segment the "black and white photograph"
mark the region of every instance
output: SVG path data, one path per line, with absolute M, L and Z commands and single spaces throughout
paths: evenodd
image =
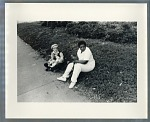
M 5 53 L 6 87 L 5 98 L 6 96 L 6 118 L 93 118 L 106 119 L 119 118 L 147 118 L 147 54 L 147 8 L 146 4 L 127 4 L 77 3 L 23 3 L 7 3 L 5 6 L 5 18 L 6 33 L 5 40 Z
M 36 21 L 34 22 L 22 22 L 17 24 L 17 94 L 18 102 L 137 102 L 137 22 L 116 22 L 84 21 Z

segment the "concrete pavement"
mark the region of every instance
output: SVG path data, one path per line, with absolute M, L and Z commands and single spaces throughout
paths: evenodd
M 34 50 L 31 47 L 18 37 L 17 44 L 17 94 L 18 102 L 89 102 L 91 101 L 84 96 L 83 96 L 78 92 L 72 89 L 69 89 L 69 83 L 67 82 L 62 82 L 57 80 L 56 78 L 62 75 L 61 73 L 46 72 L 44 66 L 42 65 L 46 62 L 41 58 L 40 58 L 39 54 Z

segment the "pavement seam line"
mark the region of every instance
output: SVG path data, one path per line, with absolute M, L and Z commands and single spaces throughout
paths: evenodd
M 18 95 L 16 96 L 19 96 L 27 93 L 39 88 L 48 84 L 50 84 L 50 82 L 45 84 L 44 84 L 40 86 L 36 87 L 35 88 L 25 92 Z

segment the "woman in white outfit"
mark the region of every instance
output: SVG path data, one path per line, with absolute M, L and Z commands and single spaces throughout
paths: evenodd
M 91 50 L 86 46 L 86 42 L 84 41 L 79 41 L 78 44 L 79 50 L 78 48 L 77 55 L 78 59 L 76 59 L 72 56 L 74 60 L 73 62 L 69 63 L 64 73 L 61 77 L 57 78 L 57 79 L 62 81 L 66 81 L 66 80 L 69 76 L 70 73 L 73 69 L 73 73 L 71 78 L 71 82 L 69 86 L 69 88 L 73 88 L 77 81 L 78 75 L 79 77 L 80 72 L 88 72 L 93 70 L 95 66 L 95 61 L 92 54 Z

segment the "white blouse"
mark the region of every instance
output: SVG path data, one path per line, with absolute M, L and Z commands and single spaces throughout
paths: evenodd
M 93 55 L 91 51 L 87 46 L 84 52 L 83 50 L 82 54 L 80 48 L 79 48 L 77 52 L 77 57 L 78 55 L 79 60 L 88 60 L 88 63 L 91 62 L 95 61 L 93 57 Z

